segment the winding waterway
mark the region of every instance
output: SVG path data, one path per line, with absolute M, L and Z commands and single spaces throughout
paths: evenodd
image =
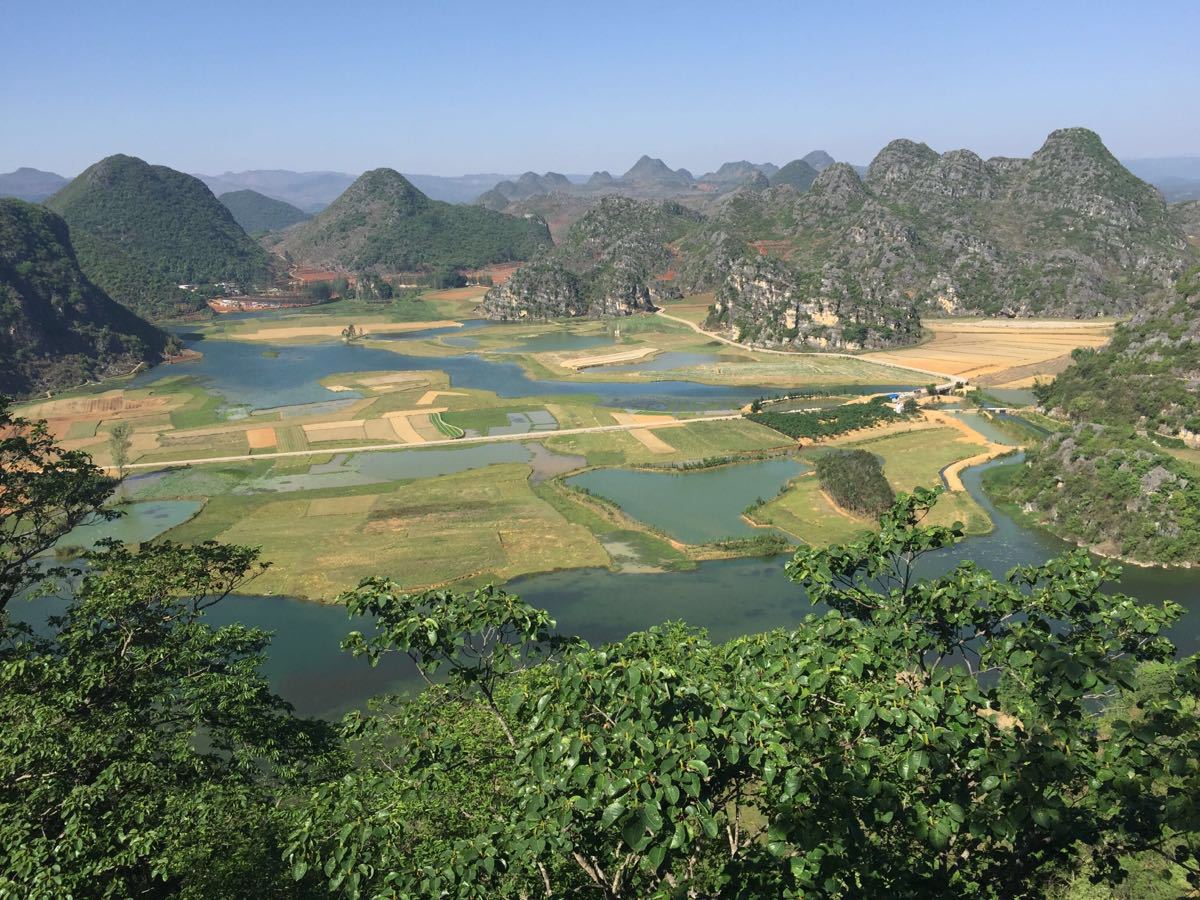
M 206 339 L 185 341 L 186 347 L 202 352 L 202 358 L 150 370 L 131 379 L 130 387 L 146 387 L 164 379 L 192 375 L 207 389 L 219 394 L 229 406 L 258 410 L 360 397 L 357 392 L 332 392 L 318 382 L 334 374 L 373 371 L 445 371 L 453 386 L 491 391 L 501 397 L 593 396 L 600 405 L 625 409 L 706 411 L 736 409 L 758 397 L 779 392 L 781 387 L 712 385 L 691 381 L 666 380 L 645 382 L 541 380 L 530 378 L 518 363 L 493 360 L 474 354 L 419 356 L 338 341 L 307 344 L 262 344 L 245 341 Z M 858 390 L 883 391 L 897 389 L 898 385 L 858 386 Z M 394 335 L 396 343 L 422 334 Z
M 577 634 L 594 643 L 621 639 L 629 633 L 675 618 L 706 629 L 714 640 L 796 624 L 814 610 L 799 587 L 789 582 L 783 572 L 785 557 L 767 559 L 747 558 L 706 562 L 687 572 L 619 574 L 605 569 L 570 570 L 516 579 L 507 586 L 528 602 L 551 611 L 562 632 Z M 414 672 L 406 660 L 388 659 L 374 669 L 340 651 L 339 642 L 351 629 L 365 630 L 369 623 L 350 622 L 344 608 L 276 597 L 232 597 L 208 613 L 213 625 L 238 622 L 272 631 L 275 635 L 264 670 L 276 690 L 306 715 L 335 715 L 361 704 L 376 693 L 417 687 Z M 1039 529 L 1026 528 L 995 507 L 981 488 L 982 473 L 993 466 L 1020 464 L 1020 456 L 988 463 L 964 472 L 963 484 L 994 520 L 995 530 L 924 559 L 922 574 L 934 574 L 967 559 L 1000 575 L 1018 564 L 1040 563 L 1070 546 Z M 1151 603 L 1172 599 L 1188 610 L 1170 633 L 1183 653 L 1200 650 L 1200 579 L 1195 570 L 1127 568 L 1118 588 Z M 61 601 L 44 599 L 28 606 L 17 604 L 12 613 L 36 624 L 62 609 Z
M 338 342 L 271 346 L 215 339 L 189 342 L 204 358 L 144 373 L 133 380 L 135 387 L 189 374 L 232 406 L 254 409 L 343 401 L 357 394 L 331 392 L 318 383 L 325 376 L 354 371 L 444 370 L 453 385 L 492 391 L 503 397 L 591 395 L 607 406 L 648 409 L 721 409 L 735 407 L 781 388 L 715 386 L 691 382 L 573 382 L 530 379 L 518 365 L 473 355 L 416 356 Z M 813 610 L 802 590 L 784 577 L 785 558 L 710 561 L 684 572 L 643 573 L 584 568 L 516 579 L 507 586 L 534 605 L 550 610 L 563 632 L 577 634 L 594 643 L 620 639 L 632 632 L 675 618 L 706 629 L 714 640 L 796 624 Z M 350 622 L 343 608 L 285 598 L 233 596 L 207 613 L 213 625 L 238 622 L 275 632 L 264 670 L 275 689 L 304 714 L 331 716 L 360 705 L 381 692 L 418 686 L 408 660 L 390 659 L 373 668 L 341 651 L 338 644 L 348 631 L 370 625 Z M 795 460 L 777 460 L 682 475 L 652 475 L 651 491 L 634 472 L 588 473 L 579 482 L 626 505 L 627 511 L 685 539 L 707 540 L 742 533 L 738 512 L 802 470 Z M 564 459 L 536 445 L 403 451 L 339 458 L 302 476 L 267 476 L 254 489 L 283 491 L 312 486 L 305 479 L 326 479 L 330 486 L 401 477 L 421 477 L 509 460 L 531 459 L 538 478 L 583 466 L 583 458 Z M 923 560 L 923 574 L 934 574 L 967 559 L 1000 575 L 1018 564 L 1040 563 L 1070 547 L 1042 530 L 1024 527 L 995 507 L 981 489 L 982 473 L 993 466 L 1020 464 L 1020 457 L 984 464 L 963 473 L 963 484 L 996 523 L 993 531 Z M 1127 568 L 1119 588 L 1148 602 L 1175 600 L 1188 610 L 1171 634 L 1183 653 L 1200 649 L 1200 575 L 1196 571 Z M 102 535 L 133 542 L 149 539 L 193 515 L 199 505 L 189 500 L 130 503 L 125 520 L 72 535 L 65 544 L 89 545 Z M 31 604 L 16 603 L 9 612 L 37 625 L 63 608 L 62 601 L 45 597 Z M 524 350 L 581 346 L 580 336 L 553 334 L 531 339 Z M 972 422 L 997 442 L 1011 442 L 990 422 Z M 450 337 L 470 344 L 469 334 Z

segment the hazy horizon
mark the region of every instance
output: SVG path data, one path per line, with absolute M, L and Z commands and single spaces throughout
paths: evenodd
M 943 151 L 964 147 L 983 155 L 1029 156 L 1055 128 L 1079 125 L 1096 130 L 1116 156 L 1133 159 L 1200 156 L 1200 123 L 1194 95 L 1200 64 L 1191 43 L 1200 26 L 1200 6 L 1179 1 L 1153 5 L 1011 4 L 1003 11 L 932 3 L 915 10 L 874 3 L 806 11 L 789 5 L 768 6 L 755 18 L 707 2 L 674 9 L 615 3 L 577 23 L 555 5 L 533 1 L 514 7 L 466 3 L 400 10 L 344 4 L 334 24 L 325 7 L 306 2 L 168 7 L 137 0 L 116 10 L 50 2 L 12 9 L 6 16 L 10 38 L 0 69 L 8 89 L 0 99 L 4 120 L 15 124 L 0 149 L 0 172 L 28 166 L 72 176 L 106 155 L 121 152 L 181 170 L 214 175 L 251 169 L 359 172 L 380 166 L 429 175 L 607 170 L 619 175 L 644 152 L 699 175 L 731 160 L 783 163 L 820 148 L 839 159 L 865 164 L 890 140 L 904 136 Z

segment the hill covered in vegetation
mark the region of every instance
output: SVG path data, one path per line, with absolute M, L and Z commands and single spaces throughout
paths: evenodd
M 999 492 L 1058 535 L 1104 554 L 1143 563 L 1176 564 L 1200 564 L 1200 471 L 1171 456 L 1130 427 L 1089 424 L 1079 424 L 1067 431 L 1051 436 L 1040 445 L 1027 450 L 1026 462 L 1006 485 L 1001 481 Z
M 524 260 L 551 242 L 548 229 L 541 219 L 511 216 L 478 206 L 460 206 L 429 199 L 397 171 L 384 168 L 364 173 L 325 210 L 283 236 L 277 248 L 298 262 L 365 272 L 387 272 L 481 267 L 490 263 Z
M 0 201 L 0 357 L 5 361 L 0 370 L 0 394 L 21 398 L 48 390 L 76 386 L 86 381 L 130 370 L 141 362 L 157 362 L 168 340 L 166 335 L 108 297 L 82 273 L 72 247 L 66 222 L 45 208 L 14 199 Z
M 869 451 L 860 449 L 832 450 L 817 457 L 815 462 L 816 474 L 821 486 L 840 507 L 862 516 L 878 516 L 885 512 L 894 502 L 894 492 L 884 474 L 881 460 Z
M 45 203 L 70 225 L 71 239 L 84 273 L 115 300 L 151 320 L 202 308 L 207 296 L 227 290 L 216 286 L 224 284 L 243 293 L 272 283 L 271 265 L 267 253 L 243 231 L 231 214 L 198 178 L 161 166 L 154 166 L 132 156 L 114 155 L 97 162 Z M 196 292 L 178 287 L 184 284 L 200 288 Z
M 1082 349 L 1074 352 L 1074 364 L 1050 383 L 1036 387 L 1040 404 L 1052 415 L 1069 420 L 1072 427 L 1028 451 L 1027 464 L 995 489 L 1059 534 L 1103 552 L 1143 562 L 1200 564 L 1200 467 L 1167 452 L 1172 449 L 1200 448 L 1200 270 L 1194 269 L 1178 281 L 1178 291 L 1172 299 L 1155 302 L 1118 327 L 1110 344 L 1100 350 Z
M 32 202 L 39 202 L 52 195 L 68 183 L 67 179 L 55 173 L 43 171 L 29 167 L 21 167 L 12 172 L 0 174 L 0 198 L 11 197 Z
M 288 203 L 264 195 L 253 190 L 245 189 L 222 194 L 217 198 L 230 212 L 240 227 L 248 234 L 252 235 L 283 230 L 292 225 L 310 218 L 308 214 Z
M 1156 435 L 1160 434 L 1200 443 L 1200 269 L 1193 269 L 1178 281 L 1176 294 L 1170 299 L 1147 305 L 1127 322 L 1118 325 L 1109 344 L 1100 349 L 1077 349 L 1073 354 L 1073 365 L 1048 384 L 1038 388 L 1038 401 L 1049 410 L 1077 422 L 1133 426 Z

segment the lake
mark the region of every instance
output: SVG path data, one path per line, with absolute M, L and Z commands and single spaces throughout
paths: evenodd
M 148 387 L 165 378 L 193 375 L 203 387 L 221 396 L 228 406 L 259 410 L 361 397 L 360 392 L 332 392 L 319 383 L 322 378 L 347 372 L 440 370 L 446 372 L 453 386 L 491 391 L 502 397 L 593 396 L 600 405 L 624 409 L 707 411 L 738 409 L 755 398 L 781 389 L 761 386 L 727 386 L 670 380 L 639 383 L 598 381 L 582 382 L 531 379 L 517 363 L 490 360 L 473 354 L 438 356 L 414 356 L 379 348 L 334 341 L 311 344 L 271 344 L 211 339 L 185 342 L 188 348 L 200 351 L 204 357 L 142 372 L 128 383 L 132 387 Z M 263 356 L 268 349 L 278 355 Z
M 615 502 L 631 517 L 652 526 L 685 543 L 698 544 L 729 538 L 747 537 L 770 532 L 752 526 L 741 517 L 743 510 L 758 499 L 772 499 L 786 483 L 810 468 L 794 459 L 774 459 L 685 472 L 662 472 L 615 468 L 591 470 L 567 479 L 568 483 Z

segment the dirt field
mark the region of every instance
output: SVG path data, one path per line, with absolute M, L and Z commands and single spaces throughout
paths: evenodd
M 629 350 L 565 359 L 561 363 L 562 367 L 577 369 L 638 361 L 659 352 L 657 347 L 644 346 Z
M 277 441 L 274 427 L 263 427 L 247 430 L 246 435 L 248 445 L 250 450 L 261 449 L 275 449 Z
M 480 277 L 485 276 L 490 277 L 495 285 L 504 284 L 523 263 L 502 263 L 492 264 L 476 270 L 467 271 L 462 274 L 469 280 L 476 280 Z
M 671 425 L 679 423 L 674 417 L 666 415 L 634 414 L 619 412 L 613 412 L 613 419 L 619 424 Z M 657 453 L 675 453 L 675 448 L 647 428 L 631 430 L 629 434 L 651 451 Z
M 925 325 L 933 337 L 921 346 L 900 350 L 869 353 L 863 358 L 882 363 L 893 363 L 938 371 L 967 378 L 976 383 L 995 386 L 1027 386 L 1039 375 L 1053 375 L 1070 363 L 1070 352 L 1077 347 L 1099 347 L 1108 342 L 1113 326 L 1112 321 L 1088 320 L 926 320 Z

